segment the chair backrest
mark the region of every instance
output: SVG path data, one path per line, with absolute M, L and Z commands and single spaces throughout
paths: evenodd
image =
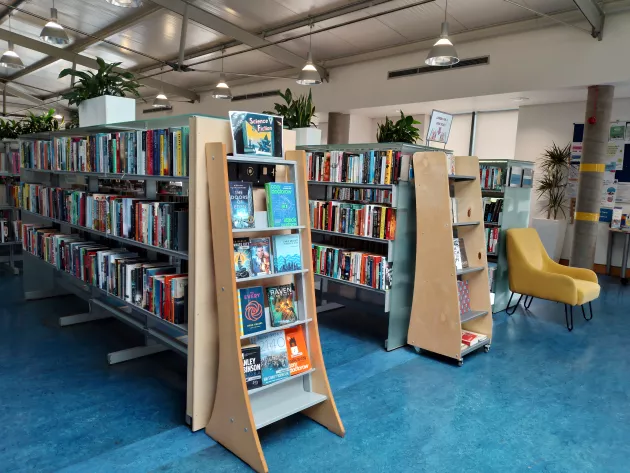
M 507 243 L 508 265 L 517 264 L 519 259 L 524 259 L 536 269 L 543 270 L 545 265 L 545 260 L 549 258 L 537 232 L 534 228 L 507 229 Z

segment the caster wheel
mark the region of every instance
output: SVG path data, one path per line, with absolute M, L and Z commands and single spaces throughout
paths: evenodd
M 490 350 L 491 345 L 490 347 L 490 345 L 486 345 L 485 347 L 484 345 L 484 350 L 487 354 Z
M 421 350 L 421 348 L 417 347 L 414 346 L 414 351 L 415 349 L 416 353 L 420 354 Z
M 628 284 L 628 278 L 621 278 L 621 283 L 624 287 L 625 286 Z
M 458 366 L 461 367 L 462 367 L 464 362 L 463 363 L 463 359 L 462 359 L 458 361 Z

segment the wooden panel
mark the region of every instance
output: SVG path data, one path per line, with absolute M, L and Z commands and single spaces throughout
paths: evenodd
M 413 161 L 415 182 L 417 223 L 416 264 L 413 301 L 408 334 L 408 343 L 418 347 L 456 359 L 460 359 L 461 332 L 455 263 L 453 253 L 449 185 L 446 154 L 441 152 L 422 152 L 414 154 Z
M 327 396 L 326 401 L 304 411 L 303 414 L 313 419 L 341 437 L 345 436 L 345 431 L 337 410 L 328 380 L 319 337 L 313 275 L 310 225 L 308 205 L 308 192 L 306 162 L 306 155 L 304 151 L 287 151 L 286 160 L 296 161 L 295 171 L 298 202 L 298 214 L 299 224 L 307 226 L 301 233 L 302 259 L 303 268 L 310 271 L 304 274 L 305 297 L 305 306 L 308 312 L 307 318 L 313 318 L 312 322 L 308 324 L 308 335 L 310 347 L 310 357 L 312 366 L 316 371 L 311 375 L 312 391 Z
M 214 280 L 214 269 L 211 238 L 211 227 L 208 194 L 208 183 L 205 153 L 205 142 L 226 142 L 230 148 L 232 142 L 229 121 L 202 117 L 194 117 L 190 119 L 189 208 L 190 215 L 189 230 L 189 252 L 192 256 L 189 261 L 189 323 L 186 414 L 190 417 L 192 430 L 196 431 L 205 427 L 210 418 L 215 396 L 218 362 L 217 314 L 215 293 L 209 290 Z
M 488 311 L 488 314 L 463 324 L 463 328 L 492 337 L 492 317 L 489 290 L 485 236 L 483 225 L 458 229 L 458 236 L 463 238 L 468 259 L 470 266 L 482 266 L 484 270 L 472 273 L 464 278 L 469 281 L 470 297 L 470 306 L 473 311 Z M 458 182 L 454 184 L 454 194 L 458 198 L 459 212 L 464 214 L 468 221 L 483 221 L 483 215 L 481 189 L 479 181 L 479 165 L 477 157 L 464 156 L 462 157 L 455 157 L 456 169 L 457 174 L 476 175 L 478 180 Z
M 211 417 L 205 432 L 259 472 L 267 472 L 268 468 L 262 451 L 253 417 L 242 367 L 239 320 L 238 319 L 238 300 L 235 282 L 236 281 L 232 256 L 233 236 L 230 223 L 231 216 L 225 146 L 221 143 L 208 143 L 206 147 L 210 210 L 215 223 L 211 228 L 214 263 L 215 267 L 222 269 L 215 274 L 214 284 L 206 284 L 206 291 L 216 293 L 218 314 L 219 354 L 218 387 Z

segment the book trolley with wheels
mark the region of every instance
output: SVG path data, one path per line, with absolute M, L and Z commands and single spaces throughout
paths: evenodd
M 492 316 L 488 284 L 487 261 L 479 178 L 479 166 L 477 157 L 455 157 L 455 174 L 449 174 L 448 156 L 442 152 L 420 152 L 413 155 L 414 184 L 416 195 L 416 220 L 418 225 L 416 235 L 416 268 L 412 307 L 407 342 L 418 350 L 425 350 L 457 360 L 458 364 L 462 366 L 464 356 L 482 347 L 489 351 L 492 338 Z M 460 270 L 456 269 L 453 242 L 454 237 L 463 239 L 470 267 Z M 470 300 L 470 311 L 460 312 L 458 280 L 468 281 Z M 462 343 L 462 330 L 474 332 L 483 336 L 473 345 L 467 346 Z M 457 223 L 453 224 L 451 212 L 451 197 L 457 198 Z
M 211 249 L 215 268 L 214 277 L 207 289 L 216 299 L 218 310 L 219 358 L 217 388 L 212 415 L 205 432 L 240 458 L 258 472 L 267 472 L 268 468 L 258 436 L 257 430 L 296 413 L 301 413 L 321 424 L 337 435 L 344 436 L 345 431 L 337 411 L 328 380 L 320 345 L 314 289 L 305 159 L 304 151 L 287 151 L 284 159 L 249 157 L 228 157 L 223 143 L 208 143 L 206 152 L 211 220 Z M 266 286 L 291 282 L 296 285 L 298 321 L 292 325 L 303 325 L 311 366 L 309 371 L 248 391 L 246 386 L 241 349 L 248 337 L 256 334 L 241 336 L 237 289 L 260 285 Z M 270 227 L 257 224 L 255 228 L 233 230 L 231 223 L 231 207 L 228 186 L 228 163 L 264 163 L 276 166 L 276 181 L 283 180 L 279 176 L 286 175 L 286 181 L 295 183 L 298 225 L 293 227 Z M 300 234 L 302 270 L 237 280 L 233 260 L 233 240 L 235 236 L 253 237 L 270 236 L 281 233 Z M 282 330 L 286 327 L 268 327 L 266 331 Z M 257 210 L 263 210 L 259 201 Z

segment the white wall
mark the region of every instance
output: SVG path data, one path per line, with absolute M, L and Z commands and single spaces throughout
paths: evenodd
M 520 107 L 517 131 L 515 159 L 531 161 L 537 161 L 544 149 L 554 142 L 560 146 L 572 142 L 573 123 L 585 123 L 586 102 L 574 102 L 570 103 L 527 106 Z M 608 223 L 599 223 L 599 234 L 597 242 L 595 264 L 605 264 L 608 238 Z M 612 120 L 623 120 L 630 119 L 630 99 L 614 99 L 613 104 Z M 613 265 L 621 265 L 621 239 L 616 239 L 613 251 Z M 569 258 L 570 254 L 572 235 L 572 225 L 570 225 L 565 242 L 562 257 Z M 536 200 L 535 190 L 533 190 L 531 218 L 544 217 Z M 534 187 L 541 174 L 540 170 L 536 165 L 534 175 Z M 628 211 L 630 206 L 625 206 L 624 211 Z
M 517 130 L 517 125 L 519 118 L 519 114 L 518 110 L 509 110 L 511 111 L 483 112 L 477 114 L 476 133 L 475 145 L 473 154 L 484 159 L 514 159 Z
M 445 148 L 453 151 L 455 156 L 469 156 L 472 114 L 460 114 L 458 115 L 454 115 L 448 141 Z
M 352 114 L 350 117 L 349 134 L 348 143 L 372 143 L 376 142 L 376 135 L 372 133 L 372 118 L 365 116 Z

